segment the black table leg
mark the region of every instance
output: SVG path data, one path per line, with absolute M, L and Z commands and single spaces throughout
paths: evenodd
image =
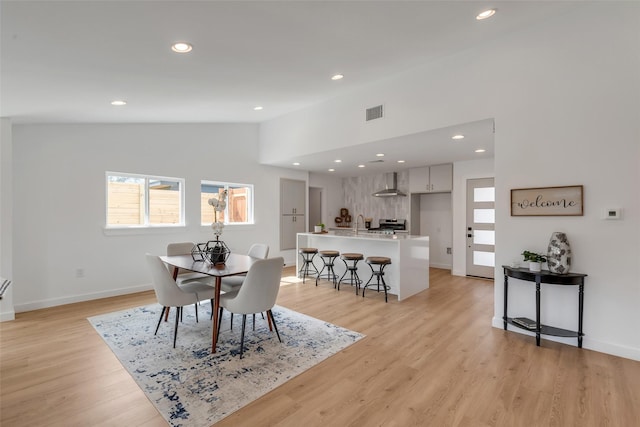
M 504 278 L 504 297 L 503 318 L 503 324 L 504 330 L 507 330 L 507 311 L 508 291 L 508 277 L 505 273 Z
M 540 316 L 540 282 L 539 277 L 536 281 L 536 346 L 540 346 L 541 327 Z
M 578 331 L 578 347 L 582 349 L 582 344 L 583 332 L 582 334 L 583 326 L 583 311 L 584 289 L 584 281 L 579 286 L 579 308 Z

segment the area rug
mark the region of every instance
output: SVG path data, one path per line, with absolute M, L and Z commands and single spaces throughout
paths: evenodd
M 255 322 L 255 332 L 252 328 L 252 316 L 247 316 L 244 357 L 240 360 L 239 349 L 242 316 L 235 315 L 232 331 L 229 314 L 225 309 L 216 353 L 211 355 L 211 336 L 210 303 L 199 305 L 199 322 L 195 323 L 195 306 L 185 307 L 182 321 L 179 325 L 176 348 L 172 348 L 173 340 L 174 310 L 168 322 L 162 322 L 158 334 L 153 335 L 162 306 L 156 304 L 87 318 L 169 424 L 173 426 L 202 427 L 211 425 L 301 373 L 361 339 L 363 335 L 279 306 L 272 309 L 283 343 L 279 342 L 275 332 L 269 331 L 267 321 L 258 313 Z

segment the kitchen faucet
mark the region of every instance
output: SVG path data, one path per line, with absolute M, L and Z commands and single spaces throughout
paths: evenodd
M 358 235 L 358 221 L 361 217 L 362 219 L 363 227 L 365 224 L 365 220 L 363 215 L 361 214 L 359 214 L 356 219 L 355 224 L 354 230 L 354 234 Z

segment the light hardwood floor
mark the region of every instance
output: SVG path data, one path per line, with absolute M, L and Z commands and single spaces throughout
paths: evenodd
M 400 303 L 392 299 L 385 305 L 382 294 L 368 293 L 364 299 L 347 286 L 337 293 L 328 282 L 283 285 L 277 302 L 281 305 L 365 334 L 365 338 L 221 421 L 217 426 L 421 426 L 637 426 L 640 419 L 640 362 L 633 361 L 543 340 L 541 347 L 536 347 L 534 338 L 490 327 L 493 310 L 493 282 L 453 276 L 446 270 L 430 269 L 431 289 Z M 0 323 L 0 425 L 8 426 L 167 426 L 163 419 L 88 322 L 86 317 L 155 302 L 152 291 L 18 314 L 15 321 Z M 295 274 L 291 268 L 285 270 L 285 276 Z

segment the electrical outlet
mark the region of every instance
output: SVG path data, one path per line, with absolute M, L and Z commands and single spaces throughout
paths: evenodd
M 76 278 L 83 278 L 85 274 L 85 272 L 83 268 L 77 268 L 75 272 Z
M 448 254 L 452 254 L 452 249 L 451 247 L 447 247 L 446 249 L 446 253 Z

